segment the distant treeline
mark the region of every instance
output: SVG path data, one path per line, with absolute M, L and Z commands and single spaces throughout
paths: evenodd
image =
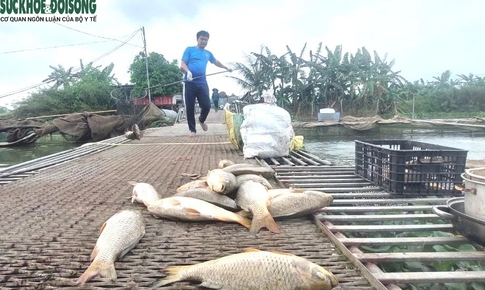
M 307 51 L 305 46 L 298 55 L 287 46 L 287 53 L 280 56 L 274 55 L 267 47 L 263 47 L 260 52 L 247 55 L 246 63 L 235 63 L 234 67 L 239 71 L 241 77 L 233 77 L 239 85 L 260 95 L 264 90 L 270 90 L 276 98 L 279 105 L 290 111 L 296 118 L 310 114 L 314 117 L 320 108 L 331 107 L 348 115 L 359 116 L 370 116 L 374 115 L 389 116 L 398 115 L 412 117 L 414 104 L 414 116 L 423 118 L 430 117 L 450 117 L 483 115 L 485 111 L 485 78 L 473 75 L 458 75 L 458 79 L 452 79 L 450 70 L 443 72 L 441 76 L 435 76 L 431 82 L 418 81 L 410 82 L 392 69 L 394 61 L 387 61 L 386 56 L 382 58 L 375 51 L 372 56 L 365 48 L 360 49 L 354 54 L 342 52 L 342 46 L 337 46 L 333 51 L 326 47 L 323 51 L 321 43 L 316 51 Z
M 445 71 L 439 76 L 433 77 L 433 81 L 409 81 L 393 70 L 394 60 L 386 61 L 387 56 L 381 58 L 375 51 L 372 55 L 363 47 L 354 54 L 342 52 L 342 46 L 338 46 L 333 50 L 320 44 L 315 51 L 307 51 L 306 44 L 298 55 L 287 46 L 287 52 L 280 56 L 275 55 L 266 47 L 262 47 L 261 52 L 247 55 L 245 63 L 233 63 L 234 72 L 230 78 L 234 80 L 251 95 L 260 97 L 265 90 L 275 95 L 278 105 L 288 110 L 295 120 L 309 115 L 315 117 L 319 109 L 330 107 L 344 115 L 389 117 L 396 116 L 425 118 L 468 117 L 485 117 L 485 77 L 462 74 L 452 80 L 450 71 Z M 114 63 L 104 68 L 81 64 L 81 70 L 77 72 L 61 67 L 50 67 L 54 70 L 45 81 L 53 85 L 33 93 L 27 98 L 17 103 L 12 111 L 0 107 L 0 116 L 11 115 L 18 117 L 28 117 L 88 111 L 97 111 L 115 109 L 119 98 L 129 98 L 146 94 L 148 85 L 152 87 L 151 94 L 174 94 L 182 91 L 181 84 L 166 86 L 159 85 L 180 81 L 182 74 L 176 60 L 169 62 L 161 54 L 153 52 L 148 55 L 148 70 L 150 77 L 150 83 L 146 78 L 145 56 L 141 51 L 134 59 L 129 69 L 133 89 L 130 96 L 113 95 L 113 87 L 121 87 L 112 73 Z

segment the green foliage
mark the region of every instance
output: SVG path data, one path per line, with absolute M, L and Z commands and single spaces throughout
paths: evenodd
M 6 116 L 10 114 L 10 110 L 8 108 L 0 106 L 0 116 Z
M 168 62 L 163 55 L 155 52 L 151 52 L 148 57 L 148 71 L 150 83 L 150 87 L 155 87 L 151 89 L 151 95 L 173 95 L 182 91 L 182 83 L 171 84 L 182 80 L 183 75 L 175 60 Z M 145 58 L 145 54 L 141 51 L 135 58 L 129 69 L 130 75 L 130 80 L 134 85 L 133 89 L 131 92 L 131 97 L 138 97 L 145 96 L 147 93 L 146 88 L 148 88 L 147 72 Z
M 469 117 L 483 117 L 485 114 L 485 84 L 476 83 L 467 85 L 461 83 L 459 87 L 452 86 L 444 87 L 445 85 L 439 83 L 438 87 L 432 84 L 422 85 L 424 84 L 408 84 L 405 91 L 402 92 L 402 98 L 397 103 L 400 115 L 411 117 L 412 113 L 413 98 L 414 96 L 414 112 L 416 118 L 446 118 Z
M 89 64 L 76 74 L 76 77 L 68 78 L 71 81 L 63 83 L 62 87 L 56 85 L 50 88 L 41 89 L 36 92 L 31 94 L 25 99 L 15 104 L 13 112 L 15 116 L 23 118 L 44 115 L 68 114 L 75 112 L 106 110 L 113 109 L 114 103 L 110 96 L 111 91 L 113 86 L 118 83 L 111 73 L 115 65 L 111 64 L 103 69 L 100 69 Z M 65 78 L 65 75 L 58 74 L 60 78 Z M 57 81 L 53 79 L 57 85 Z
M 429 82 L 421 80 L 411 83 L 402 77 L 399 72 L 392 71 L 394 60 L 387 62 L 387 56 L 381 57 L 375 51 L 371 54 L 364 46 L 354 54 L 344 53 L 341 45 L 334 48 L 323 47 L 321 42 L 315 51 L 309 51 L 309 58 L 306 57 L 306 44 L 297 55 L 287 46 L 287 52 L 281 56 L 274 55 L 267 47 L 262 47 L 260 53 L 253 53 L 246 58 L 247 64 L 236 63 L 232 66 L 238 70 L 240 77 L 232 77 L 242 87 L 257 95 L 261 95 L 264 90 L 270 90 L 275 96 L 278 104 L 286 109 L 298 120 L 300 114 L 315 116 L 318 109 L 326 107 L 332 107 L 346 115 L 363 116 L 383 115 L 392 117 L 398 115 L 411 117 L 413 112 L 412 102 L 414 98 L 414 117 L 427 118 L 444 114 L 455 114 L 457 118 L 471 113 L 476 116 L 485 111 L 485 79 L 474 75 L 458 75 L 459 79 L 452 79 L 451 71 L 446 71 Z

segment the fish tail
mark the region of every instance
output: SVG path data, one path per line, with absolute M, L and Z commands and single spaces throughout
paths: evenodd
M 252 213 L 249 211 L 241 210 L 234 213 L 236 213 L 236 214 L 241 216 L 247 218 L 251 219 L 252 217 Z
M 94 260 L 85 272 L 78 278 L 77 283 L 81 283 L 82 284 L 87 282 L 97 275 L 101 275 L 102 277 L 107 278 L 111 280 L 113 280 L 117 278 L 116 270 L 115 269 L 114 264 L 115 263 L 102 261 Z
M 274 233 L 280 233 L 280 232 L 279 228 L 274 219 L 269 212 L 263 216 L 253 217 L 251 226 L 250 231 L 250 233 L 255 234 L 259 232 L 261 228 L 265 227 L 269 230 Z
M 251 228 L 252 221 L 246 216 L 244 211 L 240 211 L 242 212 L 237 212 L 235 213 L 237 217 L 237 222 L 243 226 L 249 229 Z
M 162 279 L 153 285 L 152 288 L 157 288 L 166 285 L 174 283 L 182 280 L 183 278 L 180 274 L 181 271 L 191 266 L 169 266 L 164 269 L 165 272 L 167 272 L 168 276 Z

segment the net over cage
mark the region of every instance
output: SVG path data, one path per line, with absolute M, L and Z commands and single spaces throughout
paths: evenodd
M 114 115 L 102 115 L 90 112 L 75 113 L 53 119 L 49 123 L 38 119 L 24 120 L 0 120 L 0 146 L 19 145 L 31 143 L 40 137 L 50 134 L 58 132 L 71 141 L 81 142 L 98 141 L 122 135 L 135 124 L 142 130 L 152 125 L 153 123 L 162 121 L 167 119 L 166 113 L 151 102 L 148 106 L 134 106 L 127 103 L 122 103 L 116 107 L 118 114 Z

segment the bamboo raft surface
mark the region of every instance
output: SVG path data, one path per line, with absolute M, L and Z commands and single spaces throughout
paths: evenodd
M 256 163 L 256 160 L 244 160 L 241 152 L 236 150 L 229 141 L 227 129 L 222 123 L 222 114 L 211 113 L 208 132 L 199 132 L 196 138 L 187 137 L 187 124 L 147 130 L 141 140 L 124 140 L 119 137 L 80 147 L 22 165 L 4 168 L 0 172 L 3 183 L 0 187 L 1 201 L 0 210 L 0 289 L 107 289 L 143 289 L 151 287 L 153 283 L 165 276 L 162 270 L 165 266 L 196 263 L 243 251 L 247 248 L 288 252 L 308 259 L 332 271 L 340 280 L 340 285 L 334 289 L 366 290 L 381 289 L 371 284 L 351 262 L 336 247 L 315 223 L 312 216 L 277 220 L 282 234 L 273 234 L 264 229 L 255 237 L 239 224 L 201 222 L 197 223 L 177 222 L 153 218 L 142 204 L 131 204 L 132 187 L 127 181 L 147 182 L 152 185 L 165 197 L 173 195 L 177 187 L 190 181 L 192 174 L 205 175 L 208 170 L 216 167 L 220 159 L 229 159 L 239 163 Z M 121 260 L 115 263 L 118 277 L 117 281 L 110 281 L 97 277 L 83 286 L 77 285 L 76 280 L 90 264 L 89 257 L 98 237 L 100 226 L 112 215 L 122 209 L 139 209 L 146 220 L 146 233 L 138 245 Z M 182 282 L 159 289 L 199 289 L 192 283 Z
M 305 151 L 297 151 L 284 158 L 256 159 L 244 160 L 240 151 L 236 151 L 228 139 L 227 129 L 221 123 L 222 114 L 210 113 L 209 132 L 199 132 L 196 138 L 186 137 L 186 123 L 147 131 L 141 141 L 124 139 L 119 137 L 75 149 L 22 165 L 0 169 L 0 190 L 2 197 L 0 208 L 0 283 L 1 289 L 55 289 L 59 288 L 84 289 L 145 289 L 164 276 L 161 270 L 164 266 L 195 263 L 239 252 L 248 247 L 289 252 L 306 258 L 332 271 L 340 279 L 340 285 L 334 289 L 385 289 L 398 290 L 410 283 L 447 282 L 485 282 L 485 271 L 452 272 L 399 272 L 385 273 L 378 267 L 379 263 L 394 261 L 473 261 L 485 258 L 481 249 L 476 252 L 395 252 L 365 253 L 365 246 L 386 246 L 461 245 L 471 243 L 455 232 L 449 223 L 431 212 L 432 205 L 445 204 L 447 197 L 435 196 L 415 197 L 393 196 L 354 174 L 354 166 L 334 166 Z M 205 175 L 209 169 L 216 167 L 219 159 L 230 159 L 239 163 L 257 163 L 275 168 L 277 175 L 273 185 L 321 190 L 333 195 L 334 203 L 311 216 L 278 220 L 282 234 L 273 234 L 263 229 L 256 237 L 249 234 L 246 229 L 237 224 L 176 222 L 157 219 L 149 215 L 142 205 L 129 203 L 132 187 L 126 183 L 130 180 L 150 183 L 165 197 L 173 194 L 178 186 L 190 181 L 189 174 Z M 147 221 L 146 234 L 141 241 L 122 261 L 116 262 L 118 277 L 117 281 L 107 281 L 98 277 L 83 287 L 76 284 L 76 280 L 89 264 L 89 255 L 97 239 L 99 227 L 106 219 L 119 210 L 128 208 L 139 209 Z M 198 289 L 192 283 L 178 283 L 161 289 Z M 395 237 L 399 233 L 407 232 L 431 233 L 425 237 Z M 430 237 L 434 231 L 449 233 L 448 237 Z M 365 233 L 379 233 L 386 238 L 365 237 Z

